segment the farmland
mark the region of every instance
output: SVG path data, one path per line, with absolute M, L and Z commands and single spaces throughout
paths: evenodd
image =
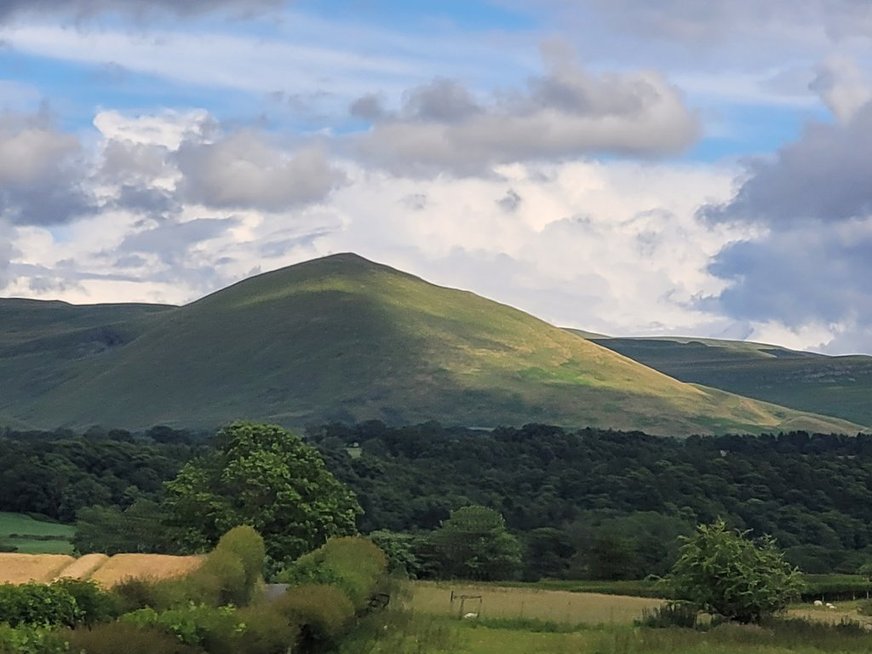
M 111 557 L 101 554 L 88 554 L 78 559 L 68 555 L 54 554 L 36 554 L 0 553 L 0 584 L 6 583 L 19 584 L 33 581 L 47 583 L 60 578 L 91 579 L 107 589 L 128 578 L 164 579 L 182 576 L 196 569 L 202 563 L 202 556 L 177 556 L 142 554 L 121 554 Z
M 72 552 L 72 546 L 70 542 L 74 530 L 72 526 L 36 519 L 28 515 L 8 512 L 0 512 L 0 549 L 33 554 L 68 554 Z
M 456 616 L 468 613 L 476 613 L 482 619 L 508 619 L 544 621 L 574 625 L 621 624 L 632 624 L 633 620 L 640 617 L 643 611 L 661 605 L 663 600 L 639 597 L 543 590 L 531 587 L 508 587 L 492 585 L 471 585 L 441 582 L 418 582 L 412 585 L 412 593 L 409 605 L 414 612 L 440 616 Z

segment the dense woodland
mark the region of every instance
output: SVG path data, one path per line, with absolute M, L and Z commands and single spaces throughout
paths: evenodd
M 730 436 L 679 440 L 604 430 L 569 431 L 539 424 L 488 431 L 444 428 L 434 422 L 400 429 L 373 422 L 352 426 L 330 425 L 307 429 L 307 439 L 321 450 L 329 469 L 355 492 L 363 510 L 358 526 L 366 533 L 378 531 L 381 542 L 404 543 L 413 559 L 408 567 L 415 574 L 428 575 L 423 536 L 446 520 L 452 510 L 475 503 L 497 510 L 524 546 L 524 577 L 633 578 L 665 573 L 675 557 L 675 536 L 690 533 L 695 524 L 722 517 L 733 526 L 775 536 L 792 561 L 808 572 L 851 571 L 872 558 L 872 436 L 849 437 L 798 433 L 762 437 Z M 0 510 L 38 513 L 69 522 L 76 516 L 100 523 L 97 535 L 121 511 L 135 504 L 147 523 L 162 496 L 164 481 L 174 478 L 184 463 L 215 448 L 208 436 L 156 427 L 143 434 L 96 430 L 78 436 L 67 432 L 1 432 L 0 437 Z

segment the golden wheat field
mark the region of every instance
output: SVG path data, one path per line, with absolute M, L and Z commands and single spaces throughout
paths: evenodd
M 110 559 L 106 554 L 87 554 L 79 558 L 69 565 L 65 567 L 56 575 L 55 579 L 67 578 L 81 580 L 90 578 L 95 571 Z
M 110 587 L 126 579 L 133 578 L 164 579 L 183 576 L 200 566 L 203 560 L 202 556 L 180 556 L 145 554 L 119 554 L 112 557 L 89 577 L 105 587 Z
M 110 557 L 103 554 L 88 554 L 78 559 L 65 555 L 0 553 L 0 583 L 48 582 L 60 578 L 91 579 L 105 587 L 110 587 L 126 579 L 134 578 L 164 579 L 182 576 L 197 568 L 202 563 L 203 557 L 197 556 L 179 556 L 140 554 L 120 554 Z
M 662 600 L 636 597 L 509 587 L 428 582 L 413 582 L 411 586 L 410 608 L 416 612 L 434 615 L 449 615 L 460 617 L 467 613 L 476 613 L 482 618 L 522 618 L 573 624 L 629 624 L 646 610 L 662 605 Z
M 76 561 L 70 555 L 46 554 L 0 553 L 0 582 L 17 584 L 26 583 L 30 581 L 45 582 L 51 581 L 60 571 Z

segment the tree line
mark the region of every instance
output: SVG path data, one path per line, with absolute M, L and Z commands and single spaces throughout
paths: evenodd
M 766 436 L 693 437 L 682 440 L 597 429 L 568 430 L 542 424 L 488 431 L 445 427 L 435 423 L 395 428 L 374 421 L 355 425 L 325 425 L 306 429 L 306 441 L 318 448 L 327 470 L 354 493 L 355 503 L 344 500 L 337 486 L 331 496 L 363 533 L 372 533 L 381 546 L 408 558 L 404 565 L 420 577 L 446 574 L 450 565 L 442 529 L 455 511 L 474 505 L 491 509 L 519 543 L 517 574 L 527 578 L 637 579 L 666 573 L 677 558 L 677 536 L 692 534 L 695 525 L 723 518 L 730 527 L 774 536 L 790 562 L 809 572 L 853 572 L 872 559 L 872 436 L 852 437 L 795 433 Z M 248 507 L 272 507 L 256 525 L 268 540 L 286 517 L 275 507 L 299 505 L 293 496 L 276 494 L 283 477 L 255 447 L 229 449 L 225 438 L 157 427 L 139 434 L 94 429 L 80 435 L 67 432 L 0 432 L 0 510 L 43 514 L 67 522 L 78 519 L 76 540 L 81 550 L 175 552 L 205 547 Z M 283 533 L 283 544 L 271 546 L 274 559 L 302 546 L 297 535 Z M 316 465 L 302 449 L 300 471 Z M 502 542 L 513 561 L 515 548 L 500 534 Z M 166 524 L 168 516 L 177 516 L 175 532 Z

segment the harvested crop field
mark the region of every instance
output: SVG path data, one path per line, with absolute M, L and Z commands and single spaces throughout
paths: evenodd
M 31 581 L 47 583 L 59 578 L 91 579 L 106 587 L 110 587 L 128 578 L 163 579 L 183 576 L 197 568 L 204 559 L 200 556 L 180 556 L 141 554 L 120 554 L 110 557 L 103 554 L 89 554 L 76 559 L 69 555 L 0 553 L 0 583 L 22 584 Z
M 152 579 L 163 579 L 183 576 L 191 572 L 201 565 L 204 557 L 198 556 L 180 556 L 145 554 L 119 554 L 112 557 L 89 577 L 105 587 L 111 587 L 129 578 Z
M 109 557 L 104 554 L 87 554 L 78 559 L 63 569 L 56 575 L 56 579 L 67 578 L 80 580 L 89 579 L 94 572 L 108 561 Z
M 57 554 L 34 554 L 0 553 L 0 583 L 22 584 L 32 581 L 39 582 L 49 582 L 61 571 L 76 561 L 72 556 Z
M 411 608 L 418 613 L 459 617 L 467 613 L 475 613 L 484 618 L 521 618 L 571 624 L 630 624 L 646 610 L 662 605 L 662 600 L 649 598 L 560 591 L 552 591 L 529 588 L 423 582 L 414 582 L 412 586 Z

